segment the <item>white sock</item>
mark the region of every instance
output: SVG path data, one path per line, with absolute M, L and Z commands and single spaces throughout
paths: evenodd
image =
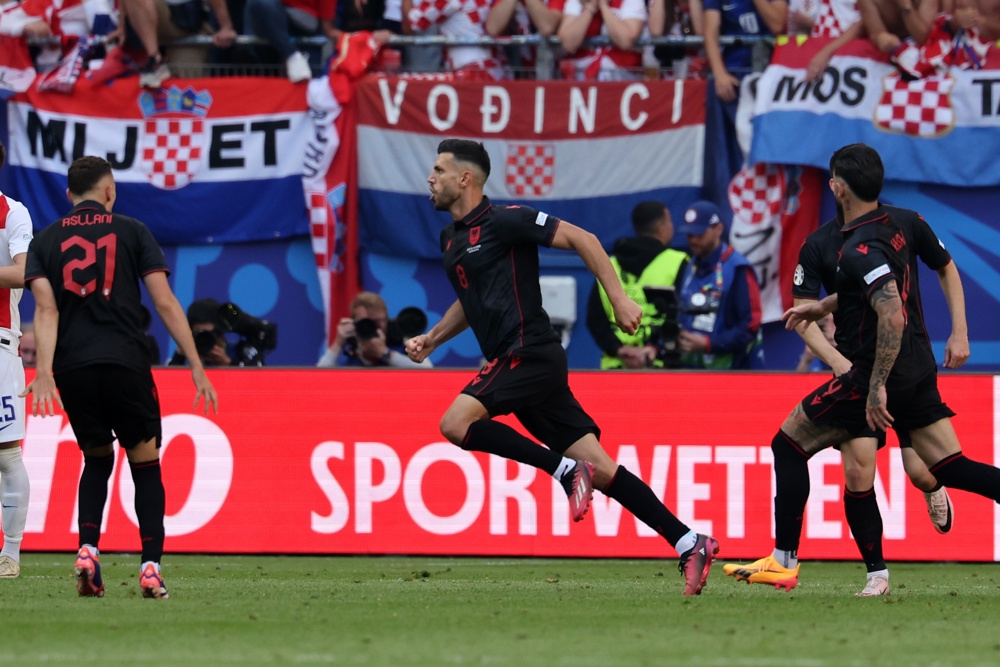
M 797 551 L 790 551 L 775 549 L 773 555 L 774 558 L 779 564 L 788 569 L 793 569 L 798 566 Z
M 565 473 L 573 469 L 576 465 L 578 461 L 564 456 L 553 476 L 556 480 L 560 480 Z
M 680 556 L 686 552 L 694 548 L 697 542 L 698 536 L 692 529 L 676 542 L 675 548 Z
M 98 548 L 90 544 L 83 544 L 79 549 L 86 547 L 91 551 L 92 555 L 99 558 L 100 554 Z
M 154 564 L 157 573 L 161 573 L 160 563 L 152 561 L 145 561 L 140 566 L 140 574 L 142 574 L 148 564 Z
M 867 572 L 867 579 L 871 580 L 870 579 L 877 576 L 884 578 L 888 581 L 889 577 L 889 573 L 888 569 L 884 569 L 879 571 Z
M 2 528 L 4 535 L 4 544 L 0 553 L 19 561 L 20 547 L 25 529 L 30 492 L 29 479 L 22 458 L 22 451 L 20 447 L 0 450 L 0 505 L 2 505 Z

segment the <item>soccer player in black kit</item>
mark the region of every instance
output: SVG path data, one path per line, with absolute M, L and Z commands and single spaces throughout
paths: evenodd
M 167 282 L 168 269 L 162 251 L 146 226 L 132 218 L 111 212 L 117 195 L 110 163 L 98 157 L 82 157 L 69 167 L 67 194 L 74 208 L 35 236 L 28 250 L 25 277 L 36 299 L 35 325 L 38 353 L 36 378 L 23 392 L 32 395 L 32 414 L 53 415 L 56 403 L 65 409 L 85 461 L 79 484 L 79 548 L 75 568 L 80 596 L 104 596 L 98 546 L 108 481 L 115 463 L 114 439 L 126 452 L 135 486 L 135 504 L 142 550 L 139 584 L 143 598 L 168 598 L 160 569 L 164 540 L 165 495 L 159 461 L 161 430 L 159 403 L 151 371 L 142 321 L 140 281 L 144 283 L 163 322 L 189 360 L 196 391 L 194 406 L 204 397 L 206 411 L 217 408 L 217 395 L 201 364 L 185 314 Z
M 819 302 L 795 306 L 783 315 L 789 329 L 821 318 L 835 310 L 838 314 L 838 344 L 852 364 L 850 370 L 822 385 L 796 406 L 772 441 L 776 489 L 774 502 L 775 544 L 774 554 L 744 566 L 726 565 L 727 573 L 752 583 L 765 583 L 788 591 L 797 584 L 799 568 L 797 551 L 805 505 L 809 494 L 808 459 L 818 451 L 844 441 L 867 428 L 877 432 L 893 426 L 902 437 L 906 437 L 942 485 L 974 492 L 1000 502 L 1000 469 L 965 458 L 949 418 L 955 415 L 943 402 L 937 388 L 936 363 L 922 328 L 909 321 L 912 305 L 915 264 L 911 221 L 904 220 L 915 213 L 878 204 L 883 178 L 883 166 L 876 151 L 862 144 L 853 144 L 835 151 L 830 164 L 830 185 L 844 221 L 835 287 L 836 293 Z
M 593 486 L 603 491 L 666 539 L 680 554 L 679 568 L 686 581 L 684 595 L 700 594 L 719 546 L 714 538 L 694 533 L 660 502 L 644 482 L 611 459 L 599 443 L 600 429 L 578 402 L 568 386 L 568 357 L 543 308 L 539 283 L 538 245 L 576 251 L 607 292 L 619 327 L 632 334 L 641 321 L 642 308 L 626 296 L 607 255 L 595 235 L 560 219 L 526 206 L 494 206 L 482 192 L 490 171 L 490 157 L 481 143 L 457 138 L 440 142 L 438 156 L 428 180 L 435 209 L 448 212 L 454 220 L 441 231 L 441 247 L 446 271 L 458 298 L 429 332 L 407 341 L 407 354 L 416 361 L 423 361 L 439 345 L 471 326 L 487 362 L 456 398 L 441 420 L 441 432 L 448 440 L 466 450 L 486 452 L 539 468 L 564 483 L 574 520 L 581 521 L 589 506 Z M 492 417 L 512 413 L 545 448 Z
M 919 283 L 919 260 L 937 273 L 952 321 L 952 330 L 945 347 L 944 368 L 959 368 L 970 358 L 964 296 L 960 274 L 951 256 L 927 222 L 914 211 L 883 205 L 884 209 L 905 234 L 910 251 L 910 288 L 906 306 L 908 323 L 915 328 L 916 343 L 930 350 L 931 344 L 924 325 Z M 857 596 L 885 595 L 889 593 L 889 573 L 882 551 L 883 525 L 874 488 L 877 449 L 885 444 L 885 433 L 871 431 L 866 425 L 863 433 L 839 446 L 843 459 L 845 480 L 844 503 L 847 520 L 867 569 L 866 587 Z M 792 288 L 795 305 L 819 300 L 821 288 L 834 295 L 840 249 L 843 243 L 843 219 L 839 215 L 808 236 L 800 251 Z M 953 525 L 953 507 L 946 489 L 939 483 L 913 448 L 905 432 L 899 438 L 904 468 L 912 483 L 923 492 L 932 524 L 938 533 L 948 533 Z M 806 322 L 797 329 L 810 348 L 832 368 L 835 376 L 845 374 L 853 364 L 842 352 L 849 353 L 851 340 L 841 340 L 835 348 L 814 324 Z M 841 325 L 838 329 L 842 337 L 849 332 Z

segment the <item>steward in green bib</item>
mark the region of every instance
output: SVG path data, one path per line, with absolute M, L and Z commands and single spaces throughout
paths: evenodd
M 643 308 L 642 322 L 635 334 L 626 334 L 617 327 L 611 305 L 605 292 L 596 281 L 589 297 L 586 325 L 602 352 L 601 369 L 665 367 L 661 353 L 663 327 L 676 327 L 676 312 L 669 315 L 673 321 L 667 322 L 668 315 L 647 299 L 644 287 L 675 288 L 679 292 L 679 281 L 688 262 L 688 257 L 685 253 L 668 247 L 674 233 L 670 214 L 663 202 L 647 201 L 639 204 L 632 210 L 632 223 L 637 236 L 619 239 L 613 248 L 611 262 L 627 295 Z

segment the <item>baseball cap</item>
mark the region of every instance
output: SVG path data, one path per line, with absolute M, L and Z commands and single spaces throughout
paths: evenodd
M 699 236 L 703 234 L 713 225 L 722 223 L 718 208 L 713 202 L 703 200 L 694 202 L 685 211 L 682 224 L 679 231 L 686 235 Z

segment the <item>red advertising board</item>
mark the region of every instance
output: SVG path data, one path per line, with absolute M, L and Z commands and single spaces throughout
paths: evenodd
M 155 370 L 164 416 L 163 468 L 167 495 L 167 551 L 175 552 L 240 553 L 425 554 L 620 557 L 674 556 L 668 544 L 599 492 L 587 517 L 577 525 L 569 520 L 566 496 L 543 472 L 449 445 L 438 432 L 439 419 L 472 371 L 422 371 L 231 369 L 211 373 L 221 399 L 220 414 L 207 416 L 191 408 L 194 390 L 187 370 Z M 602 441 L 610 455 L 644 480 L 686 524 L 720 539 L 723 558 L 758 558 L 773 548 L 770 442 L 784 417 L 801 397 L 824 379 L 819 375 L 644 372 L 576 372 L 570 377 L 574 392 L 603 428 Z M 949 535 L 939 536 L 928 521 L 922 494 L 908 484 L 893 435 L 879 455 L 876 489 L 884 517 L 886 558 L 893 560 L 998 561 L 997 504 L 977 496 L 953 490 L 957 522 Z M 30 550 L 73 550 L 76 546 L 76 490 L 82 460 L 65 416 L 28 418 L 25 458 L 33 488 L 24 548 Z M 811 489 L 800 554 L 808 559 L 852 559 L 858 556 L 842 510 L 843 479 L 838 452 L 828 451 L 811 460 Z M 953 422 L 968 456 L 994 465 L 998 461 L 993 376 L 945 375 L 940 382 L 944 398 L 958 414 Z M 131 477 L 121 454 L 111 484 L 102 550 L 135 552 L 138 546 Z

